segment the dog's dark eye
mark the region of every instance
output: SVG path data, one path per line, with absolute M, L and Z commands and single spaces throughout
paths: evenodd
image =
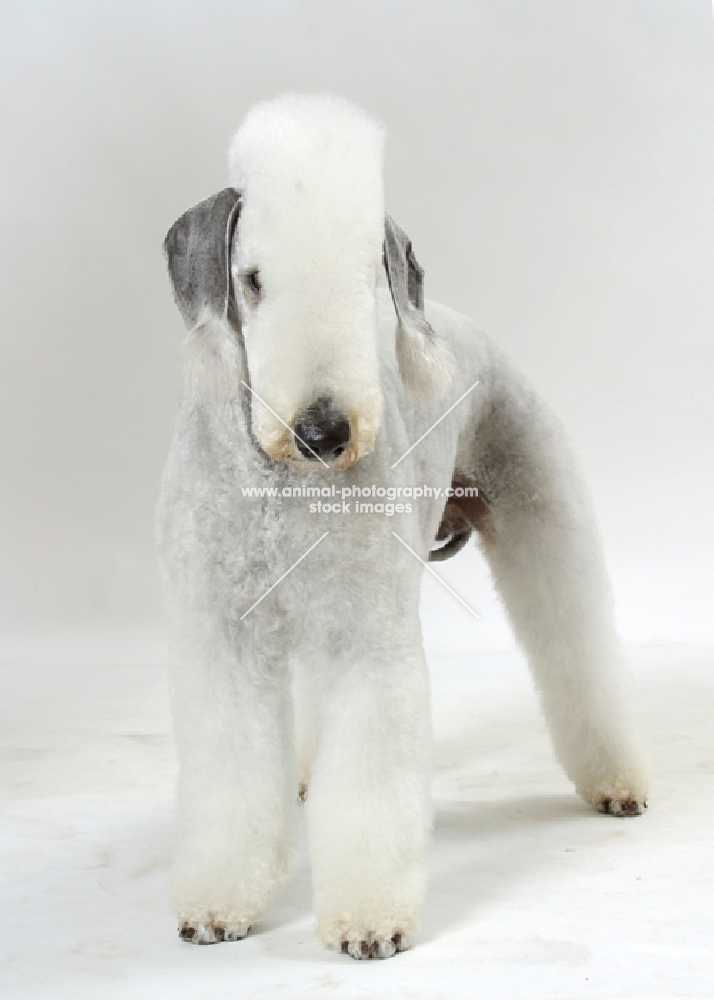
M 256 300 L 260 297 L 262 290 L 262 285 L 258 270 L 254 269 L 244 274 L 243 279 L 244 285 L 247 291 L 254 300 Z

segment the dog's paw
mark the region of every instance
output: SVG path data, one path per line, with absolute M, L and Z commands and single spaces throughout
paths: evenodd
M 246 937 L 250 929 L 250 925 L 244 922 L 231 922 L 210 919 L 206 921 L 183 921 L 179 926 L 179 935 L 182 940 L 195 944 L 205 945 L 226 942 L 238 941 Z
M 645 798 L 629 797 L 620 798 L 610 797 L 604 797 L 595 803 L 597 810 L 602 813 L 622 818 L 641 815 L 643 811 L 648 808 L 648 803 Z
M 381 921 L 361 920 L 363 919 L 326 921 L 318 925 L 318 930 L 325 946 L 358 960 L 373 959 L 386 959 L 412 947 L 414 941 L 416 926 L 415 919 L 396 919 L 392 918 Z
M 384 937 L 369 933 L 358 937 L 343 938 L 340 943 L 339 950 L 357 960 L 372 959 L 387 959 L 402 951 L 406 950 L 412 946 L 411 940 L 404 933 L 396 932 L 390 937 Z
M 600 778 L 577 789 L 583 800 L 601 813 L 621 818 L 641 815 L 648 807 L 648 789 L 649 781 L 643 776 L 628 776 L 618 775 L 613 778 Z

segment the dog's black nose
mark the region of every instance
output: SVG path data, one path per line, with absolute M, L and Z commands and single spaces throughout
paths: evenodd
M 312 460 L 320 459 L 327 461 L 336 458 L 344 452 L 350 440 L 350 426 L 348 418 L 330 397 L 321 397 L 300 413 L 294 425 L 294 429 L 298 449 L 303 456 Z

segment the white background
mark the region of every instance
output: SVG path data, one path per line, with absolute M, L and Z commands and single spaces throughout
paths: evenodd
M 334 91 L 355 99 L 387 125 L 387 207 L 410 233 L 427 272 L 427 294 L 471 315 L 500 341 L 565 420 L 593 488 L 616 590 L 621 629 L 627 641 L 711 641 L 714 534 L 711 514 L 714 342 L 714 48 L 710 5 L 704 0 L 533 0 L 304 2 L 63 2 L 3 3 L 0 60 L 2 91 L 2 281 L 0 600 L 6 654 L 43 658 L 61 635 L 77 649 L 91 631 L 116 633 L 111 645 L 93 645 L 91 657 L 158 651 L 162 627 L 152 536 L 153 508 L 178 396 L 181 323 L 172 300 L 160 249 L 165 231 L 187 206 L 227 184 L 226 145 L 250 104 L 288 89 Z M 510 645 L 509 634 L 475 551 L 441 570 L 484 613 L 481 626 L 430 583 L 424 604 L 425 634 L 431 650 Z

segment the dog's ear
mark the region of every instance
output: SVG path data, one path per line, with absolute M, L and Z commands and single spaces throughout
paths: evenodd
M 235 188 L 226 188 L 217 194 L 195 205 L 184 213 L 169 230 L 163 245 L 176 302 L 188 329 L 192 330 L 209 319 L 225 320 L 228 314 L 231 282 L 230 262 L 231 246 L 241 206 L 241 195 Z
M 401 375 L 408 387 L 419 396 L 435 399 L 449 386 L 452 374 L 452 358 L 446 346 L 440 342 L 424 314 L 423 271 L 415 256 L 410 239 L 388 214 L 385 219 L 384 264 L 398 322 L 396 351 Z
M 231 249 L 241 206 L 240 192 L 232 188 L 228 188 L 193 206 L 176 221 L 169 231 L 163 244 L 175 299 L 189 333 L 183 345 L 184 375 L 184 392 L 189 399 L 202 402 L 224 402 L 238 398 L 244 370 L 244 360 L 239 337 L 233 336 L 239 325 L 238 313 L 231 295 Z

